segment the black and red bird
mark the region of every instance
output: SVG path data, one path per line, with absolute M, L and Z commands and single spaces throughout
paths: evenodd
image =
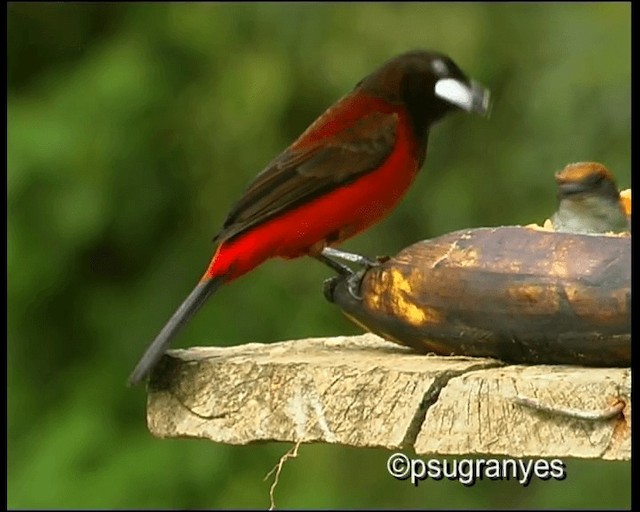
M 582 234 L 594 234 L 610 232 L 620 232 L 630 230 L 629 222 L 621 196 L 613 176 L 605 166 L 596 162 L 580 162 L 567 165 L 564 169 L 556 173 L 555 177 L 558 187 L 558 208 L 551 219 L 555 231 Z
M 486 115 L 489 108 L 489 92 L 477 83 L 470 80 L 452 60 L 444 54 L 428 51 L 411 51 L 392 58 L 356 84 L 355 88 L 329 108 L 296 140 L 259 173 L 232 207 L 214 240 L 218 247 L 204 275 L 145 352 L 129 379 L 130 385 L 140 382 L 160 358 L 181 328 L 221 284 L 231 282 L 272 257 L 291 258 L 309 255 L 337 269 L 341 265 L 330 258 L 341 255 L 332 248 L 382 219 L 396 206 L 415 178 L 425 159 L 429 131 L 432 125 L 449 113 L 459 111 L 475 112 Z

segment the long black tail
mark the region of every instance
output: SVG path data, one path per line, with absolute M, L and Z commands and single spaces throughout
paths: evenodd
M 139 384 L 157 363 L 168 348 L 171 342 L 184 326 L 201 307 L 205 303 L 209 296 L 215 292 L 223 282 L 223 277 L 219 276 L 205 281 L 200 281 L 180 306 L 146 350 L 128 379 L 129 386 Z

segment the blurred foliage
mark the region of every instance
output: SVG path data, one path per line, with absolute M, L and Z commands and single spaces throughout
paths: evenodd
M 267 507 L 269 484 L 262 479 L 289 446 L 277 443 L 236 448 L 202 441 L 152 439 L 145 427 L 145 390 L 125 388 L 125 379 L 142 351 L 203 272 L 214 249 L 210 240 L 247 182 L 321 112 L 382 61 L 399 52 L 418 47 L 444 50 L 470 75 L 491 88 L 495 102 L 490 120 L 458 114 L 433 129 L 425 168 L 401 206 L 386 220 L 344 246 L 368 254 L 391 254 L 416 241 L 466 227 L 541 222 L 556 208 L 553 173 L 571 161 L 596 160 L 609 166 L 622 188 L 630 185 L 631 47 L 630 3 L 494 4 L 355 3 L 351 4 L 131 4 L 13 3 L 8 6 L 8 269 L 8 506 L 13 507 Z M 386 451 L 303 445 L 298 458 L 285 465 L 276 496 L 281 507 L 630 507 L 630 464 L 568 460 L 568 478 L 562 482 L 535 482 L 526 489 L 514 482 L 481 482 L 471 489 L 454 482 L 427 482 L 416 489 L 385 474 Z M 321 294 L 322 281 L 331 272 L 309 259 L 269 262 L 219 293 L 181 336 L 178 346 L 259 342 L 359 332 Z

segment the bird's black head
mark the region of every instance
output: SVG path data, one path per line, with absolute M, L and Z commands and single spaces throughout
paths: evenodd
M 360 82 L 356 88 L 364 92 L 397 104 L 403 104 L 409 113 L 417 135 L 421 138 L 426 135 L 430 126 L 450 112 L 461 110 L 487 115 L 489 111 L 490 99 L 489 91 L 477 83 L 469 79 L 448 56 L 436 52 L 417 50 L 402 54 L 388 61 Z

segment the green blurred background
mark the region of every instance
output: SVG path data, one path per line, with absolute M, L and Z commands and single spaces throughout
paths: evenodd
M 491 88 L 495 104 L 490 120 L 457 114 L 433 129 L 425 168 L 401 206 L 386 220 L 343 247 L 367 254 L 391 254 L 416 241 L 466 227 L 542 222 L 556 207 L 553 173 L 572 161 L 595 160 L 609 165 L 621 188 L 630 186 L 631 28 L 630 3 L 536 4 L 67 4 L 8 5 L 8 507 L 266 507 L 270 482 L 262 479 L 290 445 L 274 443 L 244 447 L 223 446 L 205 441 L 153 439 L 146 429 L 144 388 L 127 389 L 125 380 L 145 347 L 204 271 L 214 248 L 210 240 L 248 181 L 327 107 L 376 66 L 396 53 L 419 47 L 447 52 L 468 74 Z M 302 445 L 299 457 L 285 465 L 276 494 L 279 507 L 630 507 L 630 464 L 569 460 L 566 481 L 535 482 L 525 489 L 513 482 L 481 482 L 471 489 L 454 482 L 427 482 L 416 488 L 387 476 L 384 463 L 391 452 L 320 445 Z M 229 345 L 361 332 L 322 298 L 321 286 L 330 271 L 310 259 L 287 262 L 273 260 L 220 292 L 181 335 L 178 345 Z

